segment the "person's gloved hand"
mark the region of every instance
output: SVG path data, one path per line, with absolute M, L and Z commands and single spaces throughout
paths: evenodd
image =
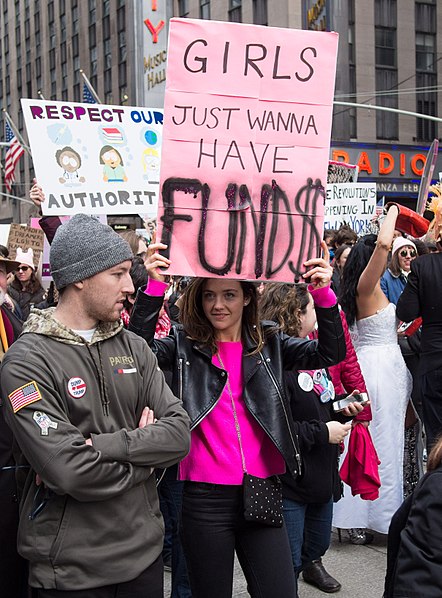
M 398 206 L 399 214 L 397 219 L 395 228 L 400 231 L 416 238 L 420 237 L 426 234 L 430 223 L 428 220 L 411 209 L 394 202 L 389 202 L 386 206 L 387 210 L 394 205 Z

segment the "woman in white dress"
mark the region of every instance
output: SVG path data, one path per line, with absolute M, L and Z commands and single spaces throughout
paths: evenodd
M 344 498 L 335 505 L 333 525 L 339 528 L 367 528 L 386 534 L 392 516 L 403 501 L 403 467 L 405 414 L 411 391 L 411 376 L 406 367 L 397 340 L 397 323 L 394 304 L 390 303 L 380 288 L 380 279 L 385 270 L 399 211 L 397 206 L 393 205 L 388 212 L 381 226 L 378 237 L 370 235 L 361 238 L 352 250 L 344 268 L 341 289 L 341 304 L 346 316 L 361 369 L 364 377 L 371 402 L 372 418 L 370 432 L 381 463 L 379 467 L 381 485 L 379 498 L 374 501 L 363 500 L 358 496 L 352 497 L 350 488 L 344 484 Z

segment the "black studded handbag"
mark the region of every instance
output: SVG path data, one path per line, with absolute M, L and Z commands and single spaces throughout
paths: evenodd
M 244 472 L 243 481 L 243 489 L 244 517 L 246 520 L 263 524 L 274 527 L 282 527 L 283 519 L 282 484 L 278 476 L 275 475 L 267 478 L 260 478 Z
M 273 527 L 282 527 L 283 521 L 282 484 L 277 474 L 266 478 L 261 478 L 247 473 L 245 458 L 242 444 L 241 433 L 232 392 L 228 378 L 227 377 L 226 385 L 231 401 L 232 408 L 242 462 L 243 474 L 243 493 L 244 515 L 245 520 L 262 524 Z M 225 370 L 221 357 L 217 354 L 221 367 Z

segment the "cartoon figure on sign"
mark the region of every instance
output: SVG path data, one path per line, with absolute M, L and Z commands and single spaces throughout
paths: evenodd
M 143 151 L 142 158 L 142 163 L 144 175 L 143 175 L 145 179 L 156 178 L 159 176 L 160 166 L 160 157 L 158 151 L 152 148 L 148 148 Z
M 104 164 L 103 175 L 103 180 L 106 182 L 126 182 L 128 179 L 123 168 L 123 160 L 119 152 L 113 147 L 109 145 L 102 146 L 100 153 L 100 164 Z
M 81 155 L 70 146 L 64 146 L 61 150 L 57 150 L 55 157 L 58 164 L 63 170 L 63 175 L 59 178 L 59 182 L 71 186 L 77 185 L 80 183 L 84 183 L 86 179 L 82 176 L 79 175 L 78 171 L 81 166 Z

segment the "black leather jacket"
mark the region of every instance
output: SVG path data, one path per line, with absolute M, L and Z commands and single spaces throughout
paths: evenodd
M 283 385 L 283 370 L 319 369 L 338 363 L 344 359 L 346 350 L 345 340 L 338 307 L 329 308 L 316 308 L 319 338 L 313 341 L 288 336 L 275 330 L 275 323 L 263 322 L 266 341 L 261 352 L 249 355 L 256 347 L 250 338 L 243 338 L 243 376 L 244 384 L 243 397 L 247 408 L 281 453 L 292 475 L 298 475 L 300 468 L 300 453 L 289 405 Z M 188 337 L 181 326 L 173 326 L 168 337 L 154 340 L 155 326 L 164 298 L 147 295 L 140 288 L 130 317 L 129 329 L 145 339 L 155 353 L 161 368 L 172 372 L 172 390 L 182 401 L 191 421 L 191 429 L 195 428 L 215 406 L 226 384 L 226 372 L 213 364 L 211 351 Z

